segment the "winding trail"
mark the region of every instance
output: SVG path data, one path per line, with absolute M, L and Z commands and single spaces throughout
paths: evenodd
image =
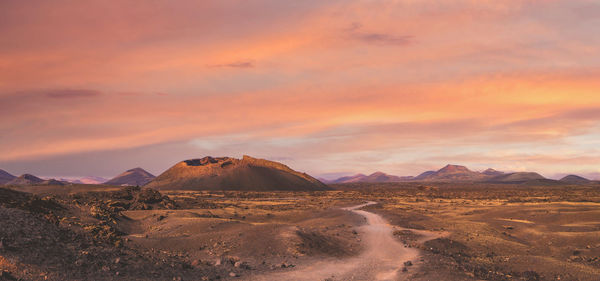
M 365 249 L 359 256 L 346 259 L 325 259 L 306 266 L 302 266 L 292 271 L 270 273 L 265 275 L 255 276 L 249 280 L 327 280 L 402 280 L 404 262 L 409 261 L 415 262 L 419 255 L 419 250 L 412 248 L 407 248 L 393 237 L 394 228 L 379 215 L 359 209 L 363 207 L 378 203 L 371 202 L 343 209 L 363 216 L 366 220 L 366 224 L 358 228 L 362 235 Z M 437 236 L 431 233 L 430 237 Z

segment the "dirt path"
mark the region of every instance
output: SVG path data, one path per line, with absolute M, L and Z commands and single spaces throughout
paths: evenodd
M 344 209 L 353 212 L 362 216 L 366 219 L 366 224 L 358 228 L 366 248 L 358 257 L 340 260 L 338 259 L 330 259 L 322 260 L 308 266 L 299 267 L 293 271 L 272 273 L 260 276 L 256 276 L 249 280 L 368 280 L 402 280 L 404 262 L 409 261 L 415 262 L 419 255 L 418 250 L 413 248 L 407 248 L 399 242 L 393 236 L 393 232 L 394 228 L 390 225 L 379 215 L 358 209 L 368 205 L 377 204 L 374 202 L 371 202 Z

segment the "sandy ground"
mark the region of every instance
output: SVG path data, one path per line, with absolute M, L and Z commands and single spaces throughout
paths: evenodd
M 366 220 L 366 224 L 358 228 L 364 244 L 364 250 L 359 256 L 347 259 L 334 259 L 323 260 L 297 269 L 289 272 L 274 273 L 250 278 L 249 280 L 352 280 L 379 280 L 383 281 L 394 280 L 403 280 L 409 264 L 416 264 L 419 256 L 419 250 L 407 247 L 398 241 L 393 235 L 395 228 L 379 215 L 368 211 L 360 210 L 360 208 L 378 203 L 370 202 L 343 209 L 353 212 L 361 216 Z M 426 231 L 419 231 L 426 234 L 432 240 L 436 235 Z

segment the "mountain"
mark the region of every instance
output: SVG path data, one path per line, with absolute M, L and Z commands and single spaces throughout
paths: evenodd
M 78 184 L 101 184 L 108 181 L 109 180 L 101 177 L 91 176 L 86 176 L 88 177 L 83 177 L 78 179 L 72 180 L 70 180 L 70 182 Z
M 0 169 L 0 185 L 7 183 L 16 178 L 17 177 L 5 171 Z
M 531 181 L 540 180 L 545 180 L 546 178 L 537 173 L 533 172 L 513 172 L 515 173 L 510 173 L 497 176 L 489 179 L 488 181 L 493 182 L 515 183 Z
M 449 164 L 437 171 L 429 171 L 422 174 L 416 177 L 415 176 L 415 180 L 426 181 L 479 181 L 487 177 L 486 175 L 476 172 L 470 170 L 464 166 Z
M 488 168 L 488 169 L 482 172 L 481 173 L 488 176 L 499 176 L 504 174 L 504 172 L 498 171 L 494 169 L 490 168 Z
M 399 176 L 389 175 L 385 173 L 381 172 L 376 172 L 366 177 L 365 180 L 367 182 L 398 182 L 403 180 Z
M 423 180 L 432 175 L 436 173 L 436 171 L 427 171 L 425 172 L 424 172 L 415 177 L 414 176 L 414 180 L 419 180 L 417 181 Z
M 575 184 L 581 184 L 590 183 L 591 181 L 583 177 L 575 175 L 568 175 L 559 180 L 561 182 Z
M 316 179 L 321 182 L 325 184 L 329 184 L 334 183 L 335 180 L 329 180 L 322 177 L 317 177 Z
M 379 172 L 367 176 L 363 174 L 359 174 L 352 176 L 343 177 L 330 182 L 342 184 L 344 183 L 367 182 L 399 182 L 414 181 L 447 182 L 482 182 L 505 183 L 533 183 L 545 185 L 557 185 L 561 182 L 584 183 L 587 179 L 576 176 L 567 176 L 564 180 L 558 181 L 547 179 L 539 174 L 534 172 L 522 172 L 506 173 L 489 168 L 481 172 L 473 171 L 464 166 L 449 164 L 436 171 L 427 171 L 422 173 L 415 177 L 404 177 L 392 176 Z
M 41 184 L 45 181 L 44 180 L 33 175 L 29 174 L 24 174 L 18 177 L 17 177 L 6 183 L 6 185 L 16 185 L 20 186 L 29 185 Z
M 178 163 L 160 175 L 145 186 L 161 190 L 177 189 L 196 190 L 325 190 L 329 189 L 326 185 L 307 174 L 295 171 L 280 163 L 246 156 L 241 159 L 226 157 L 214 158 L 209 156 L 199 159 L 186 160 Z
M 145 185 L 151 181 L 156 177 L 143 169 L 138 167 L 138 168 L 131 169 L 103 183 L 109 185 L 116 185 L 123 186 L 121 185 L 134 186 L 141 186 Z
M 331 183 L 346 183 L 365 182 L 369 182 L 373 183 L 378 182 L 399 182 L 405 180 L 407 180 L 400 177 L 386 174 L 382 172 L 376 172 L 370 175 L 358 174 L 351 176 L 341 177 L 341 178 L 331 181 Z
M 60 181 L 55 179 L 49 179 L 48 180 L 44 180 L 41 182 L 37 184 L 41 185 L 65 185 L 65 182 Z M 67 183 L 68 185 L 68 182 Z
M 55 179 L 51 179 L 45 180 L 30 174 L 24 174 L 6 183 L 6 185 L 22 186 L 43 185 L 65 185 L 65 183 Z
M 335 180 L 329 181 L 332 183 L 343 183 L 356 182 L 360 182 L 362 178 L 363 179 L 367 177 L 367 176 L 363 174 L 358 174 L 351 176 L 347 176 L 341 177 Z

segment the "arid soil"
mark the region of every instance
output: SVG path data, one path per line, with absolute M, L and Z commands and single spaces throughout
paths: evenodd
M 420 280 L 451 280 L 464 278 L 459 276 L 449 277 L 444 272 L 455 274 L 462 273 L 474 278 L 486 280 L 600 280 L 600 189 L 596 186 L 587 187 L 573 186 L 552 187 L 490 186 L 427 186 L 417 185 L 415 191 L 406 186 L 378 191 L 372 186 L 371 196 L 378 197 L 382 204 L 369 206 L 370 211 L 380 214 L 396 225 L 432 231 L 438 230 L 448 232 L 447 236 L 416 245 L 424 255 L 422 270 L 412 275 L 409 279 Z M 399 239 L 412 243 L 415 232 L 410 233 L 401 231 L 396 233 Z
M 334 186 L 335 191 L 297 192 L 171 191 L 160 193 L 149 189 L 94 186 L 28 187 L 19 191 L 0 189 L 0 280 L 600 280 L 600 188 L 596 186 L 538 186 L 459 184 L 359 184 Z
M 351 258 L 339 259 L 322 259 L 303 266 L 299 266 L 297 270 L 267 274 L 263 274 L 249 278 L 251 280 L 397 280 L 401 278 L 402 272 L 408 271 L 407 267 L 412 265 L 419 256 L 419 251 L 397 240 L 394 236 L 394 229 L 387 221 L 380 216 L 360 209 L 367 206 L 378 204 L 375 202 L 370 202 L 343 209 L 359 215 L 365 220 L 365 224 L 357 228 L 362 239 L 363 249 L 360 254 Z M 427 232 L 428 236 L 432 239 L 437 235 Z

